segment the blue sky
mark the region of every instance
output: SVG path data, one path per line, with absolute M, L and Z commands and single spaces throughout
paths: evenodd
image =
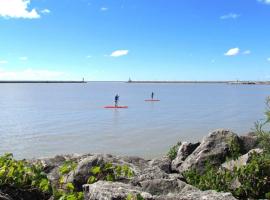
M 0 0 L 0 80 L 23 80 L 28 79 L 37 80 L 78 80 L 83 77 L 87 80 L 126 80 L 130 77 L 135 80 L 270 80 L 270 0 L 125 0 L 27 0 Z

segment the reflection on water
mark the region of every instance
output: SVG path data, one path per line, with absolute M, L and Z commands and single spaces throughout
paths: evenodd
M 215 84 L 137 84 L 115 83 L 90 83 L 86 84 L 0 84 L 0 153 L 7 152 L 14 152 L 16 157 L 40 157 L 68 153 L 80 153 L 93 152 L 136 155 L 147 157 L 158 156 L 166 152 L 168 147 L 180 140 L 198 141 L 210 131 L 217 128 L 229 128 L 238 133 L 246 133 L 252 128 L 255 121 L 263 117 L 265 98 L 269 95 L 270 87 L 265 85 L 237 85 Z M 112 105 L 116 93 L 120 94 L 120 105 L 128 105 L 129 109 L 104 109 L 103 106 Z M 144 102 L 150 95 L 153 90 L 161 102 Z

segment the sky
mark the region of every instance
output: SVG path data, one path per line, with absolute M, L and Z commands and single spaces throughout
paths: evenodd
M 0 0 L 0 80 L 80 80 L 84 77 L 87 81 L 107 81 L 128 80 L 129 76 L 133 80 L 266 80 L 270 80 L 270 0 L 56 0 Z

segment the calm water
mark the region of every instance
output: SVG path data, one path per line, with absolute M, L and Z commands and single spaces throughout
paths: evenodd
M 126 155 L 136 155 L 147 157 L 159 156 L 165 153 L 170 146 L 180 140 L 196 141 L 200 139 L 213 129 L 222 128 L 229 128 L 238 133 L 242 134 L 250 131 L 256 120 L 263 118 L 266 97 L 270 94 L 270 86 L 260 85 L 195 84 L 137 84 L 115 83 L 88 83 L 86 84 L 0 84 L 0 155 L 4 152 L 13 152 L 18 159 L 24 157 L 28 158 L 49 156 L 57 154 L 94 152 L 99 153 L 108 153 Z M 112 105 L 115 93 L 120 93 L 120 105 L 128 105 L 130 109 L 122 110 L 107 110 L 102 107 L 106 105 Z M 143 100 L 148 98 L 153 90 L 161 101 L 153 103 L 147 103 Z

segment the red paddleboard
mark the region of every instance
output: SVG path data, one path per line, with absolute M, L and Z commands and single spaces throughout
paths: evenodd
M 161 100 L 156 99 L 147 99 L 144 101 L 151 102 L 157 102 Z
M 126 109 L 129 107 L 127 106 L 106 106 L 103 108 L 112 109 Z

